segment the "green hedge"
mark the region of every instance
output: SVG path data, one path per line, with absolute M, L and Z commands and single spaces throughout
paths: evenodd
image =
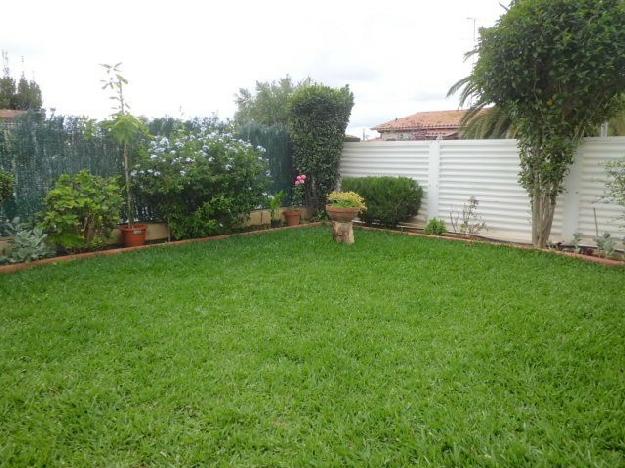
M 307 174 L 306 185 L 307 204 L 315 211 L 321 210 L 326 203 L 328 194 L 334 190 L 339 177 L 339 165 L 345 132 L 354 102 L 354 97 L 348 86 L 338 89 L 316 84 L 303 87 L 294 92 L 289 101 L 289 133 L 294 145 L 294 164 L 300 174 Z
M 405 177 L 372 176 L 359 178 L 343 178 L 341 185 L 342 191 L 352 191 L 361 195 L 365 200 L 367 211 L 359 216 L 368 224 L 377 223 L 387 226 L 395 226 L 400 222 L 407 221 L 418 213 L 421 203 L 423 192 L 422 188 L 413 179 Z

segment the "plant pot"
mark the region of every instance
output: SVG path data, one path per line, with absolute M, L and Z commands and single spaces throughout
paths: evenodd
M 332 221 L 339 222 L 350 222 L 357 216 L 360 211 L 360 208 L 346 207 L 348 208 L 336 207 L 330 205 L 326 205 L 326 211 Z
M 143 224 L 135 224 L 131 229 L 128 225 L 124 225 L 118 226 L 122 234 L 122 239 L 124 247 L 132 247 L 141 246 L 145 244 L 147 225 Z
M 295 226 L 300 224 L 301 216 L 301 211 L 298 209 L 288 209 L 283 211 L 283 213 L 285 217 L 287 226 Z

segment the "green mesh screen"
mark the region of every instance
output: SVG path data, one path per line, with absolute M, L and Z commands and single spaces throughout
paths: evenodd
M 272 126 L 267 126 L 254 123 L 250 123 L 241 127 L 238 131 L 238 137 L 249 142 L 254 145 L 264 147 L 266 150 L 265 156 L 268 158 L 272 181 L 269 192 L 274 194 L 282 190 L 288 190 L 295 176 L 292 160 L 292 145 L 290 141 L 286 127 L 278 125 Z
M 83 169 L 88 169 L 94 174 L 104 176 L 120 175 L 122 171 L 122 161 L 119 147 L 88 119 L 71 117 L 55 117 L 44 119 L 41 115 L 32 113 L 11 121 L 0 121 L 0 168 L 15 174 L 15 198 L 4 203 L 0 210 L 0 221 L 19 216 L 23 219 L 31 218 L 42 209 L 44 198 L 60 174 L 77 172 Z

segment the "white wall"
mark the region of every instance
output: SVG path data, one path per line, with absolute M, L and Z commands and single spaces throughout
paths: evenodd
M 412 177 L 424 188 L 425 195 L 419 215 L 410 223 L 421 227 L 429 217 L 443 218 L 449 226 L 450 211 L 461 210 L 464 202 L 473 194 L 479 201 L 479 212 L 487 223 L 488 229 L 486 236 L 508 240 L 527 242 L 531 241 L 530 208 L 527 193 L 518 183 L 519 159 L 516 140 L 445 140 L 441 141 L 385 141 L 345 143 L 340 170 L 342 176 L 392 175 Z M 603 163 L 625 157 L 625 137 L 586 138 L 579 150 L 566 182 L 567 191 L 559 198 L 552 230 L 552 240 L 570 240 L 574 232 L 580 232 L 589 240 L 595 235 L 593 208 L 595 208 L 600 233 L 606 231 L 619 238 L 624 234 L 617 216 L 625 213 L 623 208 L 604 202 L 606 173 Z

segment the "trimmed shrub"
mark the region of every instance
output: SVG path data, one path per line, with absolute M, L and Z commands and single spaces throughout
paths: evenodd
M 395 226 L 400 222 L 407 221 L 418 213 L 420 207 L 423 192 L 421 187 L 413 179 L 405 177 L 373 176 L 358 178 L 344 178 L 341 185 L 343 191 L 352 191 L 361 195 L 364 199 L 368 210 L 360 215 L 361 219 L 368 224 L 377 223 L 387 226 Z
M 300 173 L 309 176 L 306 185 L 308 204 L 316 211 L 322 210 L 326 202 L 328 194 L 334 190 L 339 176 L 338 168 L 346 129 L 354 102 L 353 95 L 348 86 L 338 89 L 320 85 L 312 85 L 297 89 L 289 101 L 289 133 L 294 145 L 294 165 Z
M 54 187 L 47 195 L 45 201 L 47 209 L 43 215 L 42 227 L 49 233 L 49 238 L 54 244 L 70 250 L 101 247 L 112 230 L 119 221 L 121 207 L 123 202 L 120 187 L 115 178 L 106 178 L 93 175 L 86 170 L 70 176 L 66 174 L 59 177 Z
M 424 229 L 425 234 L 432 235 L 444 235 L 447 231 L 446 223 L 444 221 L 437 218 L 431 218 L 428 222 Z

